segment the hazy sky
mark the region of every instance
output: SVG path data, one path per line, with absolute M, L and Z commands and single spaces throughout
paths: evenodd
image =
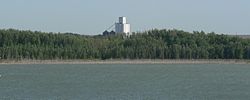
M 208 33 L 212 31 L 220 33 L 241 34 L 250 34 L 250 0 L 0 0 L 0 28 L 12 28 L 26 30 L 35 30 L 49 32 L 74 32 L 82 34 L 100 34 L 113 23 L 117 21 L 119 16 L 128 16 L 128 21 L 132 27 L 132 31 L 141 31 L 148 30 L 153 28 L 180 29 L 187 31 L 191 31 L 195 30 L 198 31 L 203 30 Z

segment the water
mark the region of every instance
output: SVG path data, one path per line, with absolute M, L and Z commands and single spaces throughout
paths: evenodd
M 250 97 L 250 65 L 223 65 L 211 64 L 191 65 L 193 64 L 185 65 L 180 64 L 166 65 L 119 65 L 113 64 L 115 65 L 0 65 L 0 100 L 248 100 Z

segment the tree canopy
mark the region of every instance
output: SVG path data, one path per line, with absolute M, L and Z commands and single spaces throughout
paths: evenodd
M 2 29 L 0 32 L 0 59 L 15 59 L 19 60 L 26 59 L 40 60 L 61 59 L 250 59 L 250 39 L 246 39 L 240 38 L 236 36 L 231 36 L 220 34 L 200 32 L 196 31 L 191 33 L 179 30 L 165 30 L 167 29 L 159 30 L 155 29 L 150 31 L 134 33 L 135 34 L 125 39 L 122 35 L 104 36 L 100 35 L 92 36 L 88 36 L 76 34 L 68 33 L 49 33 L 34 31 L 24 31 L 12 29 Z

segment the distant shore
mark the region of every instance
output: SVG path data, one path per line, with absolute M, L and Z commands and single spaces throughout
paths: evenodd
M 165 60 L 159 59 L 137 59 L 133 60 L 131 59 L 112 59 L 110 60 L 0 60 L 0 64 L 250 64 L 250 60 L 246 60 L 230 59 L 163 59 Z

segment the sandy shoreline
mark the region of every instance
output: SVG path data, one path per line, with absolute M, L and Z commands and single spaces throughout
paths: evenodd
M 165 60 L 157 59 L 148 59 L 136 60 L 121 59 L 117 60 L 18 60 L 20 61 L 14 60 L 0 60 L 0 64 L 250 64 L 250 60 L 245 60 L 227 59 L 193 59 L 189 60 L 181 59 L 163 59 Z

